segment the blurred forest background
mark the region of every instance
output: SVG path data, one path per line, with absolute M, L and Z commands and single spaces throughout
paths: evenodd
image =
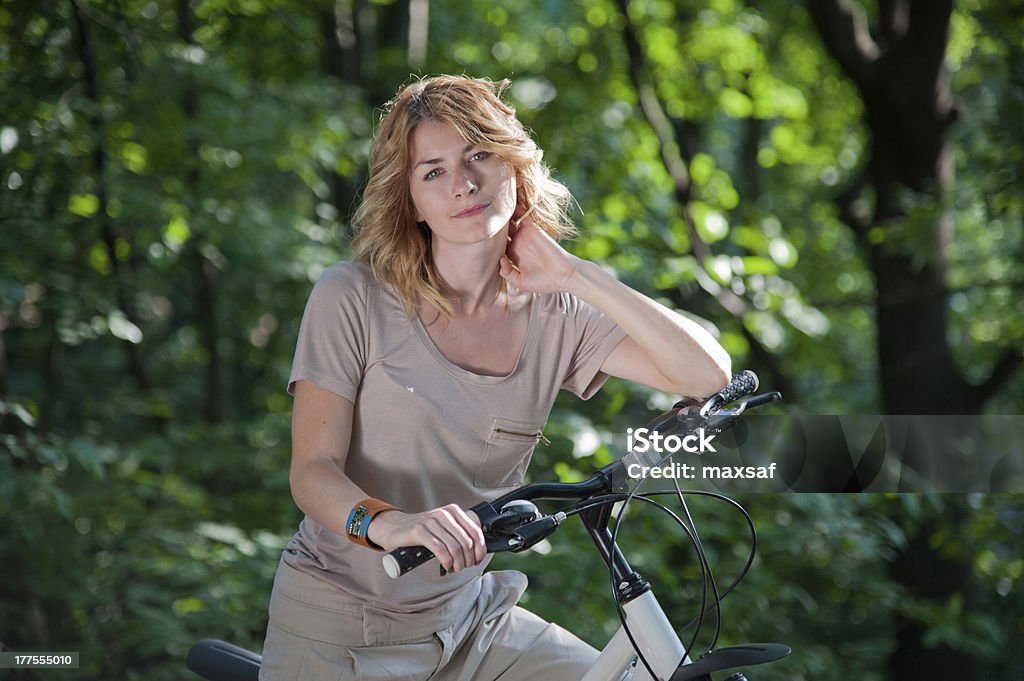
M 603 263 L 632 285 L 708 321 L 735 359 L 786 396 L 784 411 L 822 414 L 1023 414 L 1024 389 L 1024 3 L 1019 0 L 808 0 L 509 0 L 505 2 L 407 0 L 2 0 L 0 8 L 0 638 L 7 651 L 80 651 L 78 672 L 21 672 L 10 679 L 188 679 L 183 654 L 198 637 L 220 637 L 259 650 L 276 556 L 300 519 L 287 490 L 290 400 L 284 389 L 304 300 L 323 267 L 348 256 L 349 226 L 380 107 L 410 75 L 450 72 L 514 80 L 509 97 L 580 204 L 574 253 Z M 722 643 L 779 639 L 796 650 L 788 660 L 749 673 L 756 679 L 1021 679 L 1024 666 L 1011 642 L 1024 640 L 1024 495 L 763 495 L 742 497 L 760 527 L 759 557 L 752 574 L 727 601 Z M 570 527 L 542 551 L 495 561 L 531 574 L 527 605 L 599 645 L 617 624 L 603 575 L 582 534 Z M 553 445 L 537 449 L 531 476 L 572 478 L 611 459 L 612 422 L 638 425 L 672 399 L 613 381 L 592 402 L 560 401 L 547 429 Z M 661 518 L 637 511 L 622 538 L 680 627 L 697 612 L 699 573 L 690 548 Z M 698 499 L 692 507 L 723 584 L 736 574 L 748 549 L 741 518 Z

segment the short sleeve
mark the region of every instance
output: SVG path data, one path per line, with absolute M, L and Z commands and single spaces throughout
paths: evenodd
M 328 268 L 315 285 L 307 302 L 300 328 L 288 386 L 289 393 L 294 394 L 294 384 L 300 380 L 307 380 L 342 397 L 354 402 L 362 379 L 367 357 L 367 303 L 368 289 L 365 277 L 353 263 L 342 262 Z
M 626 337 L 626 333 L 608 317 L 593 307 L 571 295 L 567 306 L 573 322 L 568 328 L 573 329 L 576 335 L 573 355 L 561 388 L 569 391 L 584 399 L 589 399 L 604 383 L 609 376 L 600 370 L 605 361 L 617 345 Z

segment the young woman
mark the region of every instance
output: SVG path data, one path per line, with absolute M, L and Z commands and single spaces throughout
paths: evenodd
M 625 286 L 596 265 L 568 254 L 555 240 L 574 233 L 566 214 L 569 192 L 549 175 L 540 151 L 500 95 L 508 83 L 444 76 L 409 84 L 388 104 L 372 148 L 369 179 L 356 216 L 358 261 L 329 267 L 313 290 L 304 315 L 289 385 L 294 397 L 291 490 L 306 517 L 282 556 L 272 596 L 261 679 L 579 679 L 598 653 L 576 637 L 515 605 L 527 584 L 516 571 L 482 573 L 487 559 L 477 518 L 464 509 L 519 485 L 560 388 L 587 400 L 611 374 L 675 394 L 706 396 L 727 385 L 731 360 L 700 326 Z M 384 575 L 380 552 L 411 545 L 426 545 L 451 574 L 421 568 L 395 581 Z

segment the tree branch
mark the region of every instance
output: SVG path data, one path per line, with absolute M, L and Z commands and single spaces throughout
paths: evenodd
M 858 5 L 851 6 L 844 0 L 810 0 L 808 7 L 811 16 L 827 48 L 837 61 L 845 73 L 863 90 L 871 84 L 873 67 L 882 52 L 870 34 L 863 8 Z
M 0 400 L 3 400 L 7 395 L 7 375 L 8 363 L 6 346 L 4 340 L 4 333 L 8 326 L 8 322 L 5 315 L 0 312 Z
M 757 367 L 764 367 L 767 371 L 770 378 L 771 390 L 779 391 L 788 402 L 794 404 L 799 404 L 800 400 L 798 391 L 789 377 L 788 373 L 783 370 L 780 359 L 777 355 L 769 350 L 753 333 L 746 325 L 741 322 L 740 328 L 751 349 L 751 354 Z
M 698 282 L 739 325 L 751 348 L 751 352 L 760 365 L 768 368 L 774 383 L 789 394 L 795 394 L 793 386 L 785 376 L 777 357 L 761 343 L 744 325 L 743 318 L 749 309 L 748 302 L 728 288 L 720 286 L 707 272 L 705 268 L 713 255 L 711 248 L 701 237 L 688 209 L 692 187 L 677 133 L 684 125 L 674 125 L 662 106 L 650 78 L 643 49 L 628 13 L 629 0 L 617 0 L 617 5 L 625 20 L 623 31 L 629 63 L 629 72 L 646 119 L 659 140 L 662 161 L 673 180 L 676 200 L 687 227 L 691 250 L 701 267 L 697 274 Z M 682 309 L 692 309 L 692 303 L 677 289 L 669 293 L 670 299 Z
M 429 35 L 429 0 L 409 0 L 408 61 L 409 66 L 415 69 L 422 68 L 426 61 Z
M 686 163 L 682 156 L 672 123 L 662 107 L 655 90 L 647 75 L 646 59 L 640 42 L 632 23 L 629 19 L 628 0 L 617 0 L 617 5 L 625 20 L 623 32 L 627 51 L 630 75 L 637 93 L 642 111 L 658 139 L 663 162 L 673 181 L 677 199 L 683 207 L 691 199 L 691 185 Z
M 909 27 L 910 11 L 907 0 L 878 0 L 880 19 L 880 33 L 879 42 L 884 43 L 884 47 L 888 48 L 902 40 L 905 36 Z
M 220 334 L 217 322 L 218 289 L 216 283 L 217 268 L 205 255 L 202 248 L 207 236 L 198 226 L 198 220 L 193 217 L 193 235 L 191 249 L 195 266 L 195 300 L 200 336 L 208 357 L 204 368 L 204 393 L 202 413 L 206 423 L 219 423 L 223 419 Z M 197 203 L 202 191 L 202 177 L 199 162 L 201 144 L 193 132 L 187 132 L 184 139 L 190 161 L 185 177 L 185 184 L 193 205 Z M 190 72 L 182 87 L 180 104 L 186 123 L 186 130 L 194 129 L 200 110 L 200 96 L 194 76 Z M 177 22 L 180 39 L 187 45 L 195 45 L 192 10 L 188 0 L 178 0 L 177 11 Z M 192 216 L 196 216 L 198 212 L 190 204 L 189 211 Z
M 959 118 L 959 106 L 952 93 L 949 83 L 950 75 L 945 61 L 951 28 L 953 0 L 910 0 L 909 25 L 906 39 L 901 46 L 906 48 L 906 57 L 919 60 L 923 65 L 924 77 L 920 79 L 922 87 L 929 89 L 921 94 L 934 100 L 934 113 L 945 130 Z

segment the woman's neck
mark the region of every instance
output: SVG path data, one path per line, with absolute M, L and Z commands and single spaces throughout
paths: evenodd
M 434 249 L 432 256 L 435 269 L 446 285 L 445 295 L 452 304 L 457 314 L 472 315 L 498 301 L 506 287 L 499 273 L 499 260 L 505 249 L 507 238 L 503 231 L 500 236 L 477 244 L 455 245 L 447 244 L 443 247 Z

